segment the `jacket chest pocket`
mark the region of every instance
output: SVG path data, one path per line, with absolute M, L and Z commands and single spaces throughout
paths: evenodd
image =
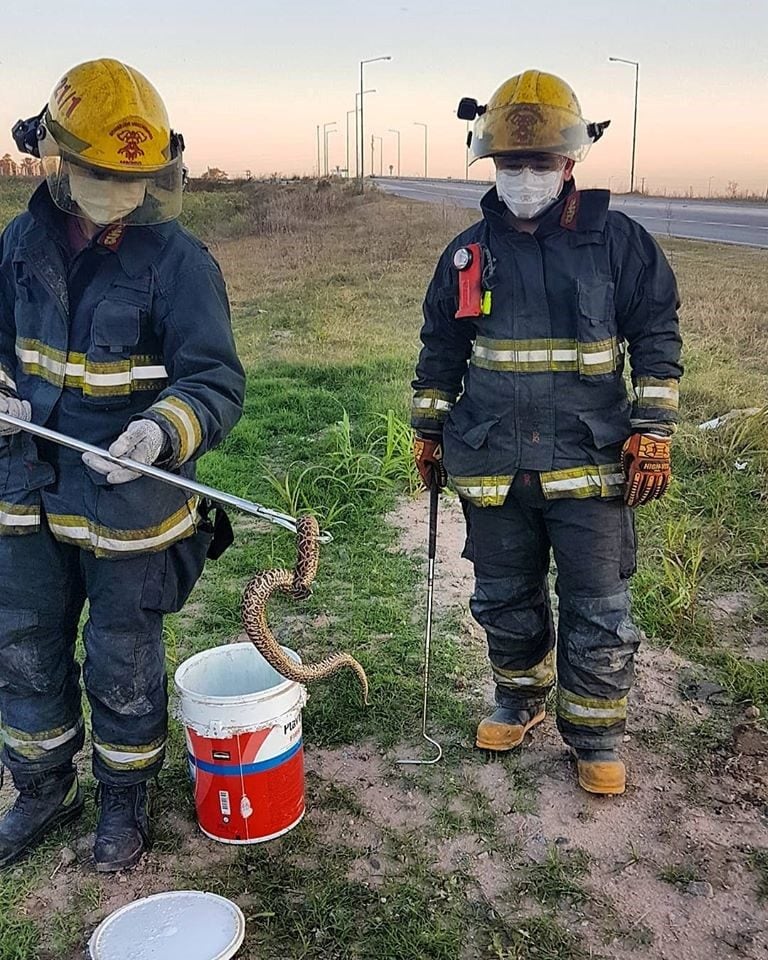
M 82 389 L 85 402 L 97 406 L 113 409 L 128 405 L 136 390 L 161 390 L 167 383 L 167 376 L 162 361 L 159 344 L 146 331 L 146 311 L 138 304 L 116 299 L 104 299 L 96 305 L 92 317 L 89 348 L 83 359 Z
M 579 375 L 582 380 L 593 383 L 616 379 L 622 373 L 623 357 L 617 335 L 614 299 L 614 283 L 606 281 L 589 281 L 577 280 L 577 316 L 576 321 L 578 368 Z

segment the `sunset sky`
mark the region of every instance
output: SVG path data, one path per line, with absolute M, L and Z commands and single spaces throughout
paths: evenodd
M 484 103 L 504 79 L 531 66 L 559 74 L 574 87 L 588 119 L 612 119 L 611 127 L 576 174 L 580 183 L 627 188 L 630 161 L 634 68 L 608 62 L 609 55 L 641 61 L 637 171 L 651 189 L 694 189 L 696 193 L 724 192 L 729 181 L 762 193 L 768 188 L 768 54 L 768 2 L 764 0 L 647 0 L 643 3 L 618 0 L 520 2 L 516 0 L 396 0 L 392 2 L 221 2 L 133 0 L 129 5 L 77 0 L 64 5 L 48 0 L 24 0 L 3 10 L 3 42 L 0 48 L 0 154 L 13 151 L 9 128 L 15 120 L 41 109 L 57 79 L 74 63 L 104 55 L 122 59 L 146 73 L 165 98 L 174 126 L 185 134 L 187 163 L 194 175 L 215 164 L 231 173 L 313 173 L 316 166 L 316 125 L 335 120 L 339 132 L 329 138 L 331 166 L 345 165 L 345 113 L 353 108 L 361 58 L 391 55 L 392 61 L 366 67 L 366 85 L 378 91 L 366 98 L 366 140 L 372 133 L 384 138 L 384 167 L 396 163 L 396 138 L 389 128 L 401 130 L 403 175 L 423 172 L 423 131 L 414 121 L 429 124 L 429 175 L 464 177 L 464 123 L 454 117 L 459 97 L 469 94 Z M 469 175 L 488 177 L 488 165 L 475 164 Z

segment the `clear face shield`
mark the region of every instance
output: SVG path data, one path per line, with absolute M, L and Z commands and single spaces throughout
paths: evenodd
M 51 197 L 56 205 L 65 212 L 103 226 L 119 222 L 128 225 L 150 225 L 171 221 L 180 215 L 182 204 L 183 167 L 181 153 L 160 171 L 141 175 L 133 173 L 112 173 L 84 163 L 60 147 L 52 136 L 47 132 L 39 142 L 39 152 Z

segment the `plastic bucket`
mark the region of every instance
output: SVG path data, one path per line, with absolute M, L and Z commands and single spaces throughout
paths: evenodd
M 299 823 L 305 812 L 304 777 L 301 711 L 307 699 L 303 685 L 286 679 L 273 669 L 250 642 L 219 646 L 192 656 L 176 670 L 175 683 L 180 699 L 179 713 L 185 729 L 198 823 L 207 836 L 225 843 L 245 844 L 262 842 L 280 836 Z M 297 653 L 283 648 L 288 656 L 300 663 Z

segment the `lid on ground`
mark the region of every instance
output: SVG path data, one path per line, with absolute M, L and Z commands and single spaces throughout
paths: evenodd
M 119 909 L 104 920 L 91 937 L 89 948 L 92 960 L 230 960 L 242 944 L 245 931 L 245 918 L 236 904 L 216 894 L 194 891 L 172 891 L 137 900 Z

